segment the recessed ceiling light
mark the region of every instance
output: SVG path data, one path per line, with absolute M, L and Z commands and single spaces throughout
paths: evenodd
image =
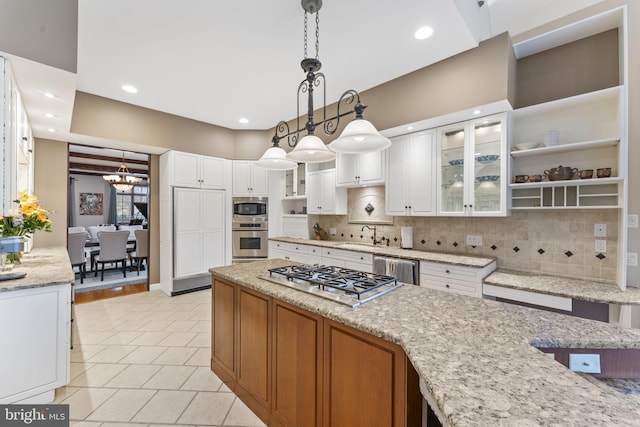
M 414 129 L 413 128 L 413 126 L 409 126 L 405 129 L 410 130 Z
M 414 34 L 414 37 L 418 40 L 424 40 L 428 38 L 433 34 L 433 30 L 431 27 L 427 26 L 422 26 L 424 27 L 420 27 Z
M 131 85 L 126 84 L 121 86 L 122 90 L 123 90 L 129 93 L 137 93 L 138 91 L 139 90 L 135 87 Z
M 239 121 L 239 123 L 244 124 L 248 124 L 249 122 L 250 121 L 246 118 L 241 118 L 237 121 Z
M 51 113 L 45 113 L 44 115 L 49 118 L 56 118 L 57 116 L 55 114 Z
M 43 92 L 43 95 L 48 98 L 56 98 L 58 97 L 54 94 L 50 92 Z
M 477 109 L 473 111 L 474 116 L 475 115 L 479 115 L 481 112 L 481 110 Z
M 52 128 L 48 128 L 47 131 L 51 133 L 55 133 L 56 131 L 56 130 Z

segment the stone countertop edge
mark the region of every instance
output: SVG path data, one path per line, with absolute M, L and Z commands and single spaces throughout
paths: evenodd
M 463 296 L 416 286 L 406 285 L 382 297 L 353 308 L 269 282 L 259 278 L 270 268 L 293 264 L 290 260 L 272 259 L 209 269 L 213 277 L 228 280 L 402 346 L 421 379 L 421 391 L 436 409 L 444 425 L 458 426 L 571 425 L 634 425 L 640 416 L 640 407 L 631 405 L 614 389 L 599 387 L 553 360 L 534 347 L 597 348 L 640 348 L 640 331 L 576 317 L 478 298 Z
M 640 288 L 628 287 L 626 291 L 621 290 L 616 284 L 592 281 L 540 274 L 532 274 L 524 272 L 498 269 L 485 278 L 482 283 L 508 288 L 570 298 L 598 303 L 609 303 L 627 305 L 640 305 Z
M 51 247 L 47 248 L 35 248 L 29 253 L 23 255 L 21 263 L 14 266 L 12 272 L 16 273 L 25 272 L 27 273 L 25 277 L 20 279 L 6 280 L 0 281 L 0 293 L 25 289 L 68 284 L 74 283 L 75 276 L 65 247 Z
M 421 261 L 428 261 L 470 267 L 483 268 L 497 261 L 496 258 L 465 255 L 444 252 L 422 251 L 381 245 L 375 246 L 364 243 L 341 241 L 317 240 L 281 236 L 279 237 L 270 237 L 269 240 L 288 243 L 331 248 L 338 250 L 343 250 L 368 253 L 375 255 L 395 257 L 400 258 Z M 359 247 L 347 246 L 344 245 L 354 245 Z

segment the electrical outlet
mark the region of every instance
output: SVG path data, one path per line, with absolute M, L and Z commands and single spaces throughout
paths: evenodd
M 569 354 L 569 369 L 575 372 L 592 373 L 601 373 L 600 362 L 600 354 Z
M 633 252 L 629 252 L 628 254 L 627 252 L 627 265 L 637 267 L 638 265 L 638 253 Z
M 467 235 L 467 245 L 474 246 L 482 246 L 482 236 Z
M 596 240 L 595 243 L 595 252 L 602 253 L 606 253 L 606 240 Z
M 594 227 L 594 236 L 597 237 L 606 237 L 606 224 L 595 224 Z
M 639 218 L 638 214 L 631 214 L 629 215 L 628 216 L 628 228 L 638 228 L 639 224 Z

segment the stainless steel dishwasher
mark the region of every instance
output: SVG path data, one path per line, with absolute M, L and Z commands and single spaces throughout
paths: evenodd
M 374 256 L 373 261 L 373 273 L 397 277 L 399 281 L 408 284 L 419 285 L 419 261 L 405 259 L 401 258 L 391 257 Z

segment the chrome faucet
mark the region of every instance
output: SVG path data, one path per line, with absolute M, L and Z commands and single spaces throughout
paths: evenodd
M 382 239 L 378 240 L 377 239 L 377 234 L 376 236 L 377 228 L 375 225 L 372 227 L 365 225 L 361 228 L 361 231 L 364 231 L 365 228 L 373 231 L 373 245 L 376 245 L 382 243 Z

